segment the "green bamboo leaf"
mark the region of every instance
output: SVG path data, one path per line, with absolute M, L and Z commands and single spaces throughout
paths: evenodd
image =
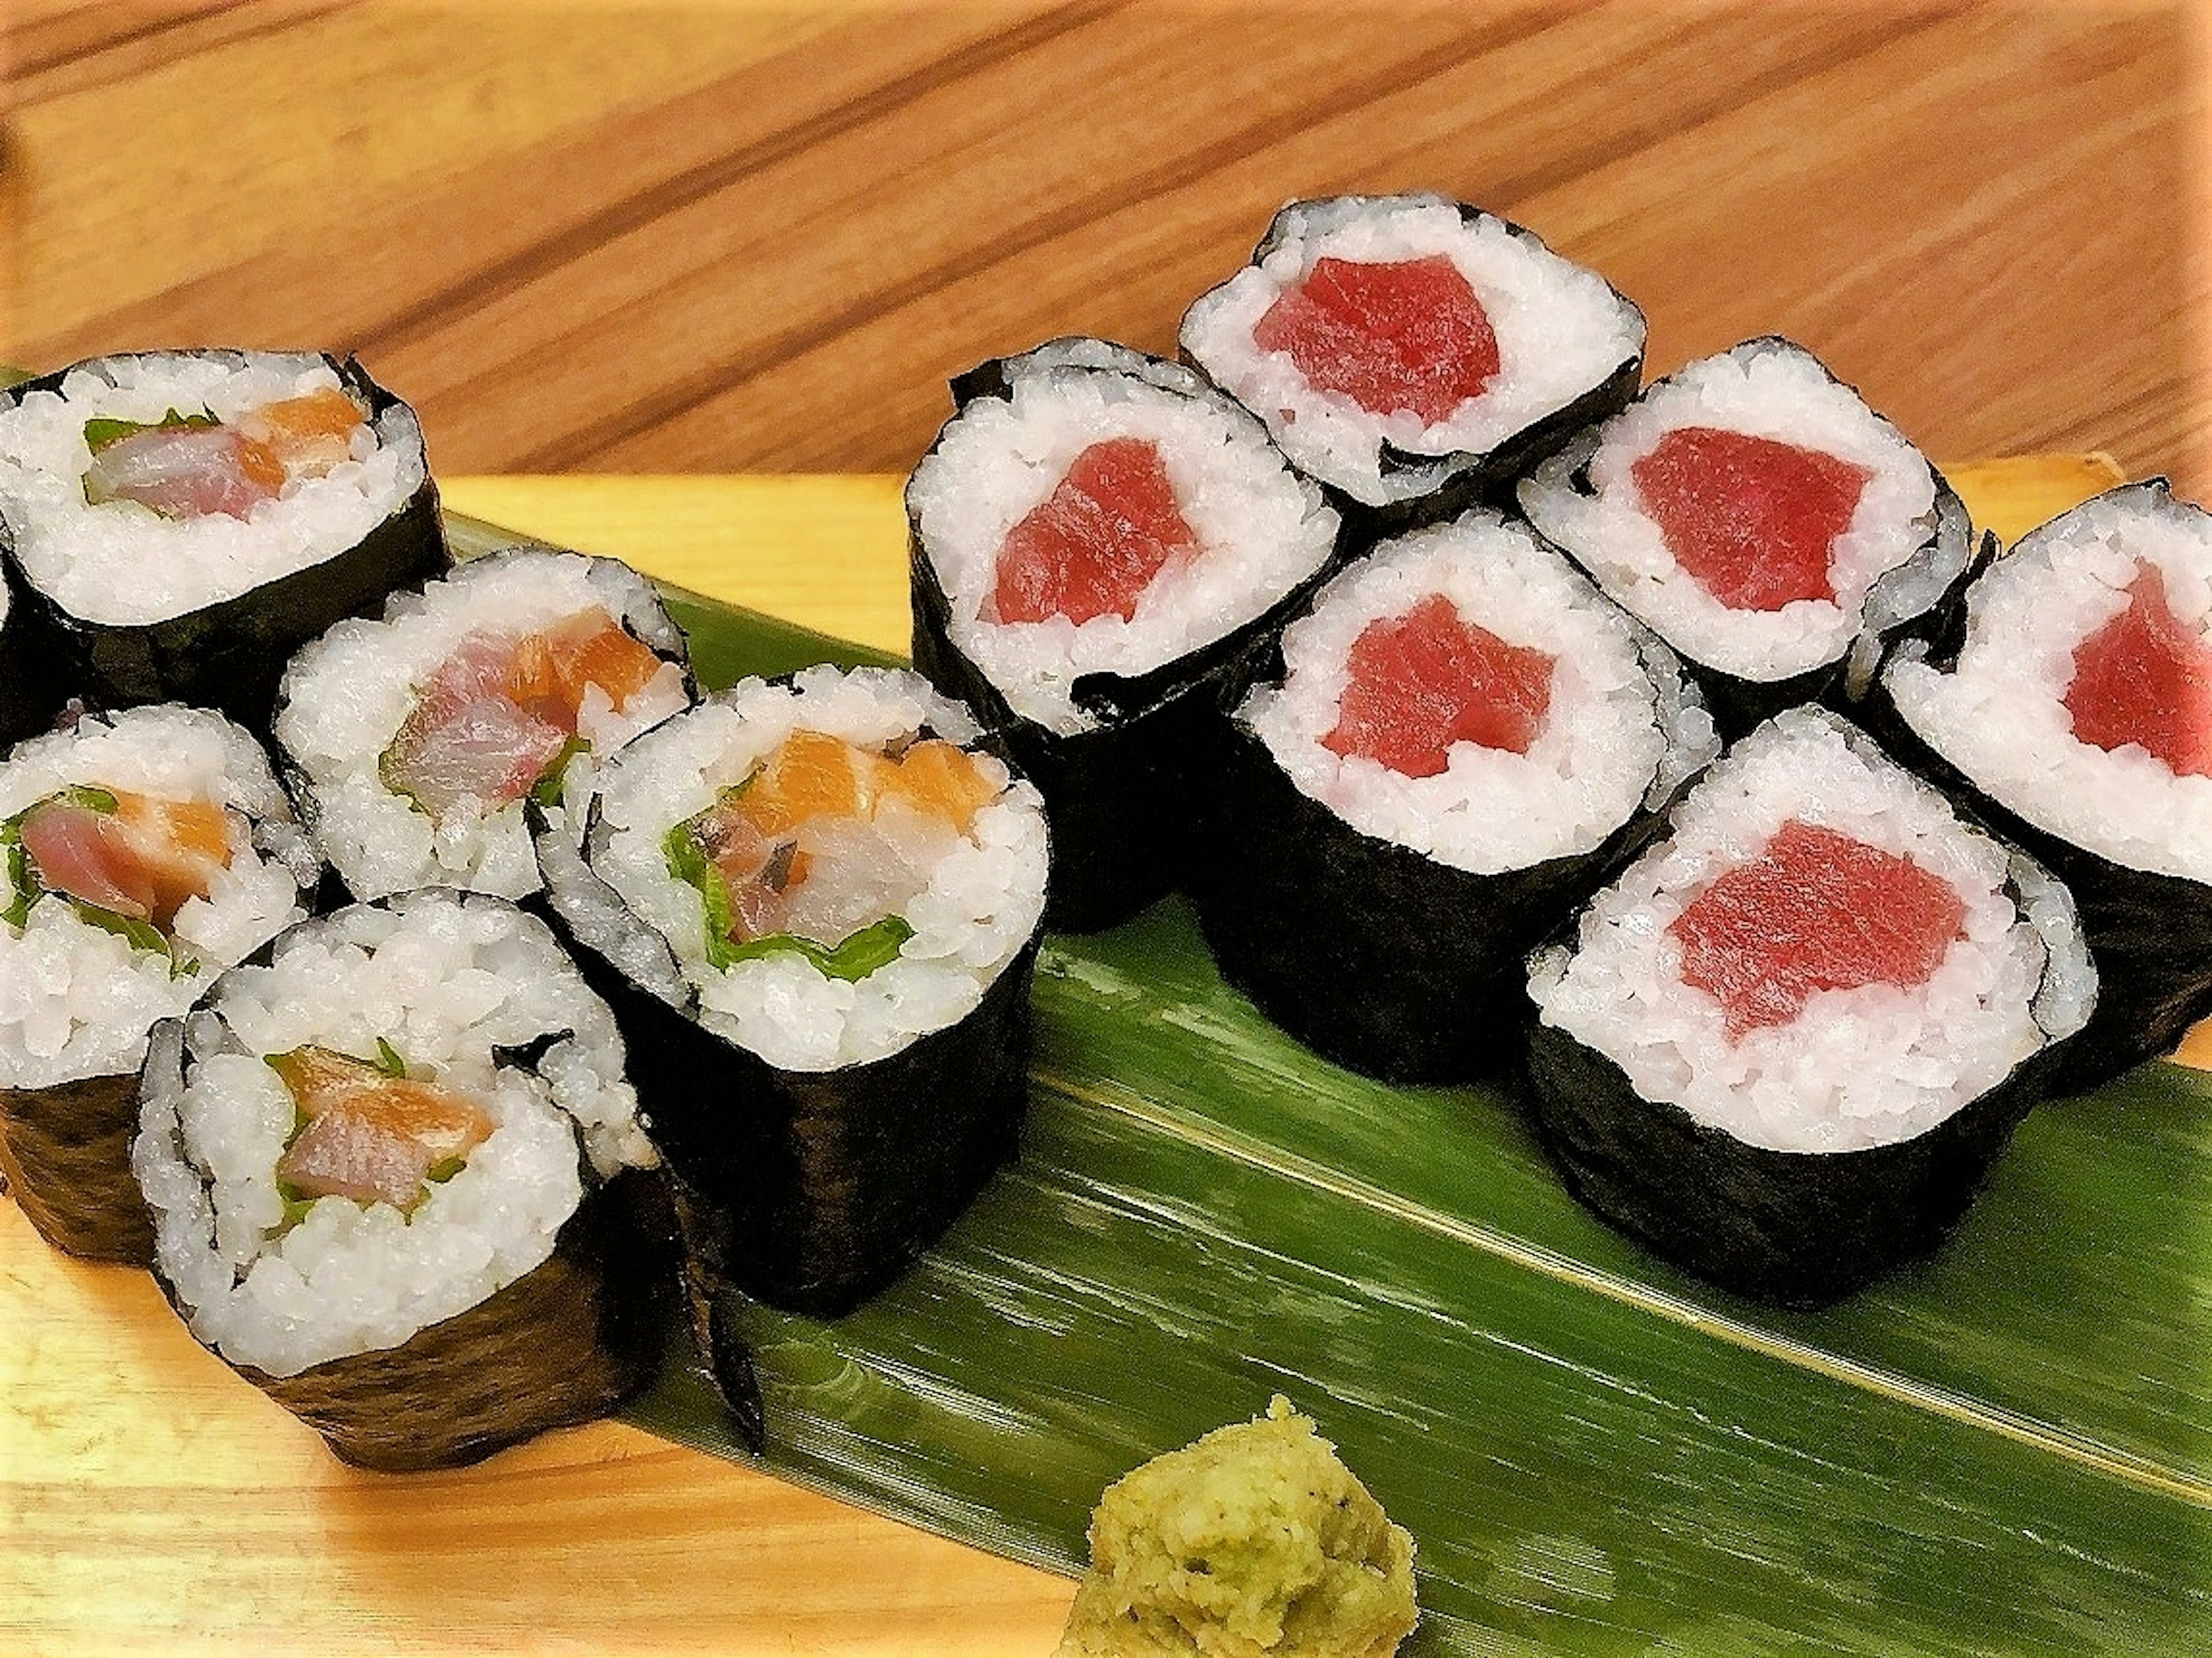
M 1813 1653 L 2200 1654 L 2212 1606 L 2212 1078 L 2161 1064 L 2031 1117 L 1954 1240 L 1934 1259 L 1823 1313 L 1788 1315 L 1741 1303 L 1672 1272 L 1588 1216 L 1563 1189 L 1517 1113 L 1498 1089 L 1393 1090 L 1322 1063 L 1267 1023 L 1216 972 L 1184 905 L 1171 900 L 1109 933 L 1052 940 L 1038 970 L 1033 1102 L 1019 1157 L 914 1272 L 834 1325 L 749 1309 L 743 1320 L 767 1400 L 769 1467 L 788 1478 L 1008 1555 L 1065 1571 L 1081 1564 L 1088 1511 L 1104 1485 L 1143 1460 L 1288 1393 L 1419 1543 L 1425 1619 L 1407 1652 L 1568 1655 Z M 830 660 L 884 659 L 711 601 L 674 595 L 706 683 Z M 630 1417 L 654 1432 L 734 1459 L 744 1455 L 675 1328 L 670 1364 Z M 461 545 L 514 539 L 457 523 Z

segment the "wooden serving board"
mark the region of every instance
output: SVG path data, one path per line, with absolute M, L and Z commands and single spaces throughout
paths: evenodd
M 1956 1241 L 1936 1260 L 1820 1315 L 1776 1315 L 1668 1273 L 1573 1206 L 1504 1103 L 1480 1090 L 1389 1090 L 1316 1061 L 1222 987 L 1178 903 L 1104 936 L 1052 944 L 1040 975 L 1036 1103 L 1021 1157 L 923 1265 L 869 1309 L 833 1327 L 762 1314 L 754 1323 L 777 1473 L 1029 1561 L 1068 1568 L 1097 1490 L 1139 1459 L 1287 1392 L 1314 1413 L 1423 1549 L 1425 1651 L 1766 1653 L 1780 1649 L 2196 1652 L 2212 1613 L 2212 1079 L 2164 1064 L 2031 1119 Z M 0 1649 L 99 1651 L 155 1633 L 167 1648 L 222 1648 L 272 1634 L 304 1650 L 1048 1651 L 1068 1585 L 830 1503 L 729 1463 L 731 1437 L 681 1352 L 632 1419 L 708 1457 L 614 1424 L 555 1435 L 462 1473 L 396 1479 L 355 1473 L 191 1342 L 143 1276 L 46 1253 L 10 1207 L 0 1220 Z M 449 505 L 877 647 L 902 642 L 904 547 L 894 479 L 461 479 Z M 1954 471 L 1979 519 L 2010 533 L 2112 480 L 2108 463 L 2060 459 Z M 828 642 L 708 603 L 684 604 L 708 678 L 793 665 Z

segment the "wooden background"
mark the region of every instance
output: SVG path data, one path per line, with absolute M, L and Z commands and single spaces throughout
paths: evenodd
M 2088 447 L 2212 493 L 2201 392 L 2202 17 L 2172 6 L 1332 5 L 994 7 L 263 0 L 8 0 L 1 358 L 41 368 L 106 349 L 194 342 L 352 348 L 423 413 L 441 472 L 903 472 L 945 413 L 944 377 L 981 357 L 1085 330 L 1165 349 L 1188 299 L 1238 265 L 1281 200 L 1329 190 L 1434 186 L 1506 213 L 1607 273 L 1650 314 L 1654 370 L 1769 330 L 1810 344 L 1938 457 Z M 191 1343 L 142 1276 L 62 1262 L 0 1210 L 0 1650 L 223 1649 L 282 1629 L 301 1651 L 1047 1652 L 1068 1586 L 891 1526 L 611 1424 L 550 1437 L 467 1474 L 396 1480 L 356 1475 Z M 686 579 L 894 645 L 900 604 L 891 488 L 604 488 L 580 479 L 464 487 L 456 500 L 647 564 L 674 550 Z
M 2192 376 L 2191 255 L 2202 239 L 2189 9 L 2145 5 L 1410 4 L 933 6 L 396 0 L 339 6 L 301 0 L 13 0 L 6 185 L 13 294 L 0 352 L 40 368 L 108 349 L 180 343 L 295 343 L 354 349 L 426 416 L 434 464 L 447 471 L 905 471 L 945 414 L 948 373 L 1058 332 L 1096 331 L 1164 349 L 1184 304 L 1241 264 L 1275 206 L 1296 194 L 1429 185 L 1502 211 L 1602 270 L 1648 311 L 1656 371 L 1765 331 L 1799 337 L 1938 456 L 2100 447 L 2198 496 L 2212 489 Z

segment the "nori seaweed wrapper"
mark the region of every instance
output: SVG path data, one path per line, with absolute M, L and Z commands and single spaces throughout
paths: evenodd
M 2044 1048 L 1997 1086 L 1911 1139 L 1862 1150 L 1820 1154 L 1759 1148 L 1693 1119 L 1680 1107 L 1644 1101 L 1613 1060 L 1559 1029 L 1538 1023 L 1532 1029 L 1523 1078 L 1524 1099 L 1546 1151 L 1576 1197 L 1601 1218 L 1669 1260 L 1733 1292 L 1760 1301 L 1808 1309 L 1839 1299 L 1938 1247 L 1957 1226 L 2021 1120 L 2047 1094 L 2061 1048 Z
M 7 606 L 5 619 L 0 622 L 0 752 L 25 738 L 53 729 L 72 691 L 66 665 L 58 657 L 52 635 L 26 607 L 24 584 L 11 562 L 0 562 L 0 582 L 4 582 Z M 0 544 L 7 536 L 4 521 L 0 521 Z
M 78 1257 L 143 1267 L 153 1262 L 155 1236 L 152 1221 L 131 1167 L 131 1145 L 138 1128 L 139 1076 L 136 1070 L 29 1089 L 0 1089 L 0 1173 L 27 1217 L 48 1244 Z
M 1740 1296 L 1792 1307 L 1819 1307 L 1846 1296 L 1939 1246 L 1960 1222 L 2021 1120 L 2053 1091 L 2061 1069 L 2081 1034 L 2057 997 L 2046 1014 L 2043 994 L 2087 966 L 2080 932 L 2053 920 L 2069 942 L 2066 969 L 2050 957 L 2030 1011 L 2045 1040 L 1993 1086 L 1912 1138 L 1855 1150 L 1803 1152 L 1754 1145 L 1674 1104 L 1644 1099 L 1618 1062 L 1567 1031 L 1538 1019 L 1532 1023 L 1518 1093 L 1547 1153 L 1576 1197 L 1600 1217 L 1668 1260 Z M 2028 854 L 2007 846 L 2012 872 L 2005 888 L 2025 918 L 2030 892 L 2057 884 Z M 1578 919 L 1537 955 L 1582 948 Z M 1834 715 L 1824 715 L 1849 738 L 1865 740 Z M 1969 816 L 1957 814 L 1966 833 L 1979 832 Z
M 1434 480 L 1421 493 L 1378 506 L 1363 501 L 1309 471 L 1344 519 L 1346 546 L 1363 550 L 1382 538 L 1453 517 L 1475 505 L 1510 506 L 1514 483 L 1586 428 L 1613 416 L 1634 401 L 1642 381 L 1644 361 L 1640 331 L 1638 345 L 1596 383 L 1566 404 L 1505 438 L 1487 452 L 1432 454 L 1410 451 L 1383 439 L 1378 456 L 1382 476 L 1430 473 Z M 1256 267 L 1297 234 L 1297 216 L 1316 203 L 1300 200 L 1288 203 L 1274 216 L 1248 263 Z M 1466 203 L 1449 203 L 1465 224 L 1492 219 L 1515 239 L 1545 246 L 1535 233 Z M 1186 344 L 1182 358 L 1203 374 L 1208 371 Z M 1273 429 L 1276 410 L 1255 408 L 1250 411 Z M 1643 323 L 1642 310 L 1613 288 L 1614 296 Z M 1344 197 L 1347 201 L 1382 201 L 1389 197 Z
M 1923 738 L 1899 712 L 1884 685 L 1868 699 L 1864 714 L 1869 731 L 1908 768 L 1935 783 L 1997 835 L 2020 846 L 2066 884 L 2074 897 L 2101 984 L 2098 1004 L 2087 1027 L 2070 1042 L 2051 1084 L 2055 1094 L 2084 1093 L 2146 1060 L 2171 1053 L 2194 1023 L 2212 1012 L 2212 885 L 2180 876 L 2128 866 L 2066 840 L 2002 804 Z M 1988 536 L 1966 576 L 1892 651 L 1889 660 L 1910 658 L 1946 674 L 1955 670 L 1965 641 L 1972 583 L 2002 553 L 1995 536 Z M 2106 493 L 2140 490 L 2163 496 L 2169 486 L 2160 477 Z
M 1666 641 L 1701 687 L 1723 739 L 1731 742 L 1787 708 L 1812 701 L 1853 717 L 1871 689 L 1881 659 L 1895 641 L 1908 636 L 1966 585 L 1976 540 L 1967 508 L 1947 480 L 1930 465 L 1935 488 L 1934 520 L 1923 541 L 1905 562 L 1879 579 L 1868 597 L 1860 629 L 1835 658 L 1806 671 L 1777 679 L 1750 678 L 1705 663 L 1674 638 Z M 1588 468 L 1601 436 L 1593 431 L 1563 446 L 1565 485 L 1579 495 L 1595 495 Z M 1607 586 L 1592 563 L 1575 546 L 1555 540 L 1553 544 Z M 1770 343 L 1802 349 L 1774 335 L 1747 342 L 1735 349 Z M 1630 401 L 1641 401 L 1669 383 L 1662 379 Z M 1807 353 L 1831 382 L 1844 383 Z M 1864 611 L 1876 612 L 1870 625 Z
M 1331 1060 L 1392 1083 L 1464 1081 L 1510 1068 L 1530 1009 L 1521 984 L 1522 957 L 1641 847 L 1661 818 L 1641 810 L 1596 849 L 1498 874 L 1474 874 L 1353 828 L 1291 782 L 1260 737 L 1238 720 L 1226 756 L 1228 802 L 1215 854 L 1197 896 L 1200 926 L 1224 976 L 1294 1037 Z
M 374 615 L 393 590 L 416 584 L 452 568 L 439 513 L 436 485 L 427 471 L 412 495 L 362 540 L 313 565 L 290 572 L 228 599 L 146 624 L 109 624 L 79 618 L 36 587 L 16 558 L 11 533 L 0 520 L 0 554 L 20 581 L 22 611 L 36 646 L 63 675 L 70 692 L 108 709 L 171 700 L 218 709 L 258 734 L 267 733 L 277 685 L 292 653 L 343 616 Z M 371 380 L 356 359 L 324 355 L 346 388 L 368 404 L 372 420 L 401 402 Z M 0 409 L 10 406 L 29 392 L 58 390 L 73 366 L 0 391 Z
M 349 1464 L 388 1473 L 463 1467 L 547 1430 L 608 1416 L 651 1381 L 659 1359 L 666 1289 L 672 1280 L 673 1246 L 653 1175 L 629 1169 L 607 1183 L 588 1182 L 580 1206 L 562 1227 L 549 1260 L 467 1310 L 418 1331 L 398 1346 L 333 1359 L 282 1378 L 236 1363 L 231 1367 L 317 1430 L 337 1458 Z
M 1120 923 L 1190 878 L 1203 855 L 1208 823 L 1217 809 L 1226 733 L 1222 714 L 1261 673 L 1285 623 L 1301 611 L 1345 560 L 1345 539 L 1316 572 L 1252 621 L 1159 668 L 1135 676 L 1091 672 L 1073 681 L 1072 700 L 1098 723 L 1090 730 L 1063 735 L 1014 712 L 1001 692 L 951 640 L 950 602 L 923 542 L 918 510 L 908 503 L 912 665 L 945 695 L 966 704 L 1044 799 L 1055 850 L 1045 920 L 1054 931 L 1092 932 Z M 1018 358 L 991 360 L 953 379 L 956 409 L 984 397 L 1005 398 L 1030 361 L 1087 349 L 1101 365 L 1182 393 L 1218 397 L 1188 369 L 1102 342 L 1062 340 Z
M 539 845 L 547 872 L 552 922 L 591 986 L 613 1009 L 630 1056 L 630 1072 L 655 1142 L 677 1181 L 696 1299 L 732 1287 L 781 1309 L 827 1318 L 843 1315 L 898 1277 L 964 1211 L 1000 1163 L 1013 1160 L 1027 1104 L 1031 984 L 1042 923 L 965 1017 L 880 1060 L 823 1072 L 783 1071 L 699 1022 L 693 996 L 680 1006 L 637 981 L 575 930 L 562 907 L 564 880 L 592 883 L 594 908 L 621 908 L 622 901 L 568 849 L 557 878 L 546 847 L 563 832 L 540 817 Z M 659 937 L 632 917 L 635 944 L 665 957 L 665 976 L 680 977 Z

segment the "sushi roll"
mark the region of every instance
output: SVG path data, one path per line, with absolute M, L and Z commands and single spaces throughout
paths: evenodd
M 2067 889 L 2037 863 L 1965 823 L 1942 795 L 1892 762 L 1863 734 L 1828 710 L 1788 710 L 1735 745 L 1671 814 L 1669 833 L 1588 906 L 1571 937 L 1531 957 L 1528 991 L 1540 1013 L 1527 1059 L 1527 1098 L 1546 1148 L 1577 1196 L 1601 1217 L 1677 1263 L 1742 1296 L 1798 1306 L 1826 1303 L 1936 1247 L 1956 1223 L 2096 1001 L 2098 983 Z
M 51 1244 L 83 1257 L 143 1265 L 151 1260 L 153 1230 L 129 1169 L 129 1145 L 137 1123 L 140 1066 L 152 1026 L 187 1009 L 217 974 L 303 916 L 321 868 L 256 741 L 211 712 L 154 705 L 79 721 L 73 729 L 22 743 L 0 765 L 0 859 L 5 861 L 5 910 L 0 910 L 0 1168 L 23 1211 Z
M 1530 231 L 1431 193 L 1295 201 L 1279 212 L 1246 269 L 1194 302 L 1180 326 L 1182 354 L 1260 418 L 1293 464 L 1332 489 L 1359 540 L 1449 516 L 1498 490 L 1583 428 L 1618 411 L 1636 394 L 1646 330 L 1641 312 L 1598 275 L 1555 255 Z
M 278 679 L 292 653 L 342 616 L 372 612 L 393 589 L 442 572 L 450 564 L 415 412 L 372 381 L 356 362 L 313 354 L 150 352 L 94 359 L 0 392 L 0 537 L 33 629 L 79 695 L 102 708 L 174 700 L 215 708 L 264 732 Z
M 1633 848 L 1668 799 L 1719 750 L 1708 715 L 1668 651 L 1522 526 L 1480 509 L 1391 541 L 1335 579 L 1284 637 L 1282 683 L 1255 687 L 1236 714 L 1220 855 L 1199 897 L 1202 926 L 1224 974 L 1278 1023 L 1328 1058 L 1392 1081 L 1462 1080 L 1509 1062 L 1526 1015 L 1521 962 Z
M 1090 931 L 1121 921 L 1175 885 L 1192 865 L 1217 766 L 1222 703 L 1241 690 L 1251 660 L 1324 577 L 1336 552 L 1339 520 L 1317 489 L 1292 472 L 1257 422 L 1187 369 L 1102 341 L 1060 340 L 1019 357 L 988 363 L 953 383 L 957 410 L 908 483 L 915 665 L 944 693 L 971 707 L 1044 795 L 1058 850 L 1048 920 L 1055 929 Z
M 1536 529 L 1579 562 L 1613 598 L 1656 631 L 1701 678 L 1725 737 L 1739 737 L 1765 717 L 1802 701 L 1857 699 L 1869 687 L 1885 640 L 1932 610 L 1963 573 L 1972 552 L 1972 527 L 1956 495 L 1905 439 L 1800 346 L 1762 337 L 1695 363 L 1648 388 L 1632 407 L 1548 459 L 1519 486 L 1520 504 Z
M 343 621 L 298 654 L 283 678 L 274 732 L 303 817 L 353 896 L 365 900 L 427 884 L 452 885 L 519 900 L 538 889 L 538 869 L 523 809 L 527 798 L 551 800 L 590 768 L 591 760 L 690 704 L 693 692 L 684 640 L 645 579 L 619 562 L 562 552 L 514 550 L 471 561 L 447 579 L 392 598 L 381 619 Z
M 1013 1151 L 1026 1098 L 1029 993 L 1048 872 L 1048 835 L 1037 792 L 974 744 L 980 732 L 967 713 L 904 671 L 823 668 L 779 683 L 749 679 L 634 740 L 594 774 L 592 794 L 543 814 L 538 844 L 551 909 L 625 1025 L 641 1095 L 680 1190 L 695 1263 L 712 1280 L 793 1310 L 836 1316 L 893 1278 L 942 1232 Z
M 199 1341 L 321 1433 L 337 1455 L 359 1466 L 402 1471 L 469 1462 L 548 1428 L 602 1416 L 649 1378 L 658 1350 L 650 1239 L 626 1211 L 636 1171 L 654 1164 L 613 1020 L 541 923 L 499 900 L 434 890 L 343 911 L 285 932 L 267 963 L 231 969 L 189 1017 L 161 1025 L 150 1044 L 133 1167 L 157 1224 L 156 1273 Z
M 2095 1017 L 2063 1066 L 2062 1086 L 2082 1090 L 2171 1048 L 2212 1005 L 2212 514 L 2172 497 L 2162 479 L 2113 489 L 2024 537 L 2010 554 L 1986 563 L 1924 635 L 1901 645 L 1881 679 L 1899 751 L 1969 796 L 1978 811 L 2059 874 L 2075 894 L 2105 987 Z

